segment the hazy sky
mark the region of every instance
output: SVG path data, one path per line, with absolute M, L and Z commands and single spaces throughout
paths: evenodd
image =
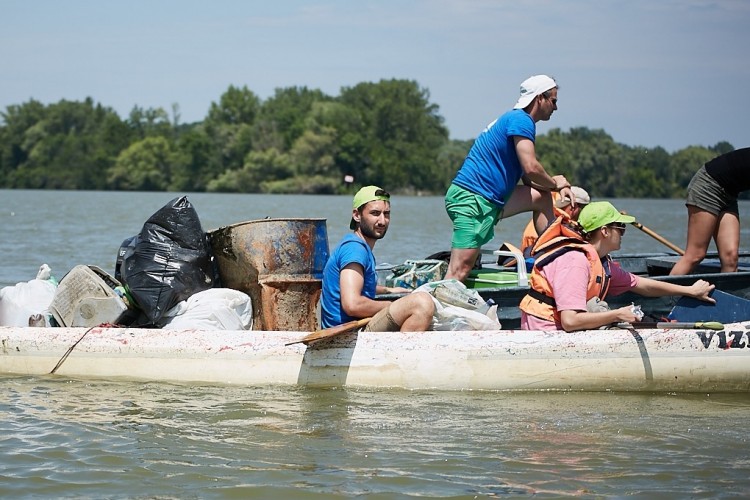
M 618 142 L 634 146 L 662 146 L 671 152 L 690 145 L 711 146 L 724 139 L 737 147 L 750 147 L 750 0 L 380 0 L 218 0 L 206 1 L 0 0 L 0 111 L 33 98 L 44 103 L 91 98 L 126 118 L 133 106 L 170 108 L 178 103 L 182 122 L 200 121 L 229 85 L 246 86 L 264 100 L 280 87 L 305 86 L 336 96 L 342 87 L 394 78 L 414 80 L 429 91 L 432 103 L 437 104 L 453 139 L 474 138 L 484 126 L 515 103 L 520 82 L 532 74 L 547 73 L 559 82 L 559 108 L 550 121 L 539 125 L 539 134 L 555 126 L 565 130 L 579 126 L 603 129 Z

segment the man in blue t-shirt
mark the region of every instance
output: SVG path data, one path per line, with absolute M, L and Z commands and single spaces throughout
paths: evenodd
M 494 227 L 498 220 L 523 212 L 533 211 L 534 224 L 539 235 L 554 219 L 551 191 L 557 191 L 575 207 L 575 199 L 567 180 L 563 175 L 550 176 L 536 158 L 535 147 L 536 122 L 548 120 L 557 108 L 557 83 L 547 75 L 535 75 L 521 83 L 521 94 L 514 107 L 489 125 L 477 138 L 447 192 L 445 199 L 446 210 L 453 223 L 453 233 L 449 268 L 445 278 L 464 280 L 474 266 L 482 246 L 494 238 Z M 523 180 L 523 185 L 518 185 L 519 180 Z
M 372 317 L 364 330 L 369 331 L 425 331 L 430 329 L 434 312 L 434 304 L 430 295 L 423 292 L 411 293 L 393 302 L 375 300 L 376 293 L 404 293 L 410 291 L 403 288 L 387 288 L 377 284 L 376 264 L 373 249 L 376 242 L 385 236 L 390 222 L 390 194 L 376 186 L 365 186 L 354 195 L 350 228 L 354 231 L 345 236 L 332 252 L 323 271 L 321 303 L 321 323 L 323 328 L 328 328 L 362 318 Z

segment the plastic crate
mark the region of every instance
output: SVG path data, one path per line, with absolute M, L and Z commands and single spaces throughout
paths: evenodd
M 508 256 L 516 258 L 516 265 L 515 269 L 499 267 L 486 267 L 482 269 L 473 269 L 464 281 L 467 288 L 476 289 L 481 288 L 528 287 L 528 275 L 526 269 L 526 261 L 522 254 L 515 252 L 502 250 L 488 251 L 483 251 L 483 253 L 495 256 Z

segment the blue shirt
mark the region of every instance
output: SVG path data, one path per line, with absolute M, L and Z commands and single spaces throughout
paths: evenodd
M 359 319 L 350 316 L 345 313 L 341 304 L 340 273 L 348 265 L 354 263 L 361 265 L 364 271 L 364 281 L 362 295 L 372 299 L 376 297 L 377 278 L 375 257 L 370 248 L 365 241 L 353 233 L 348 233 L 340 242 L 331 254 L 323 270 L 321 301 L 321 328 L 328 328 Z
M 482 196 L 502 209 L 523 175 L 523 170 L 520 164 L 515 147 L 514 136 L 518 136 L 535 141 L 536 126 L 533 120 L 523 109 L 514 109 L 505 113 L 489 125 L 477 138 L 452 183 L 469 191 Z

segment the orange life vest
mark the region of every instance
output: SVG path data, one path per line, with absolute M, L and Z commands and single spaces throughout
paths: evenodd
M 525 255 L 527 249 L 532 249 L 538 238 L 538 235 L 534 223 L 533 218 L 524 229 L 521 240 L 521 250 Z M 555 217 L 569 217 L 565 211 L 555 206 L 553 208 Z M 558 196 L 553 196 L 553 200 L 559 197 L 559 194 L 555 193 Z
M 595 297 L 604 298 L 609 288 L 610 280 L 609 267 L 611 263 L 609 256 L 602 262 L 594 247 L 584 239 L 578 229 L 576 223 L 560 216 L 541 235 L 532 249 L 531 256 L 535 258 L 534 265 L 529 278 L 530 290 L 520 303 L 520 309 L 526 313 L 547 321 L 560 323 L 560 315 L 557 310 L 553 291 L 548 281 L 540 272 L 543 267 L 568 251 L 579 251 L 585 253 L 591 269 L 586 296 L 587 301 Z

